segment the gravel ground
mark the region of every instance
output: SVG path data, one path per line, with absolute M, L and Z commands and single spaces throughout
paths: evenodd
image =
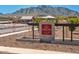
M 79 40 L 75 40 L 75 38 L 73 42 L 72 42 L 69 40 L 64 39 L 66 40 L 63 42 L 62 39 L 55 39 L 55 43 L 51 44 L 52 43 L 43 43 L 41 42 L 40 44 L 39 39 L 31 39 L 30 41 L 30 38 L 27 38 L 29 34 L 30 37 L 32 33 L 30 32 L 29 32 L 25 35 L 27 36 L 25 40 L 22 39 L 21 41 L 17 41 L 18 45 L 16 47 L 30 48 L 35 49 L 49 50 L 53 51 L 66 52 L 75 53 L 79 53 Z M 35 38 L 38 38 L 39 36 L 38 31 L 35 31 Z M 25 46 L 22 46 L 23 45 Z
M 39 41 L 39 39 L 37 40 L 38 39 L 33 39 L 30 37 L 27 36 L 31 36 L 32 33 L 30 32 L 24 33 L 24 35 L 28 37 L 24 38 L 23 38 L 19 40 L 15 40 L 17 41 L 15 42 L 8 43 L 9 39 L 6 43 L 6 40 L 5 43 L 3 42 L 0 43 L 0 46 L 15 47 L 24 48 L 36 49 L 41 50 L 46 50 L 53 51 L 64 52 L 75 53 L 79 53 L 79 41 L 75 41 L 75 40 L 72 42 L 68 40 L 67 40 L 64 42 L 63 43 L 61 39 L 60 39 L 54 43 L 53 44 L 49 43 L 44 43 Z M 11 36 L 10 40 L 11 39 L 13 39 L 20 35 L 20 36 L 23 34 L 20 34 L 16 36 Z M 3 38 L 3 40 L 6 39 L 7 41 L 7 38 Z M 35 31 L 35 33 L 36 33 L 36 32 Z M 24 40 L 23 41 L 23 39 L 24 39 Z
M 9 39 L 11 40 L 11 39 L 14 39 L 15 40 L 17 37 L 20 37 L 20 36 L 26 36 L 30 38 L 25 38 L 25 40 L 22 39 L 22 40 L 16 40 L 16 42 L 11 42 L 9 43 L 9 41 L 6 42 L 5 39 L 7 40 L 7 38 L 3 38 L 3 41 L 0 43 L 0 46 L 8 46 L 9 47 L 31 48 L 31 49 L 39 49 L 40 50 L 41 49 L 41 50 L 59 51 L 59 52 L 70 52 L 70 53 L 79 53 L 79 40 L 78 41 L 76 41 L 75 40 L 73 42 L 70 42 L 69 40 L 67 40 L 64 42 L 61 41 L 61 39 L 59 40 L 60 41 L 52 44 L 51 43 L 40 43 L 39 41 L 36 41 L 36 39 L 34 40 L 33 38 L 32 40 L 29 40 L 32 37 L 32 32 L 28 32 L 27 33 L 26 32 L 24 34 L 20 34 L 15 36 L 11 36 L 11 38 L 8 38 Z M 35 37 L 40 35 L 38 34 L 37 31 L 35 32 Z M 5 52 L 2 52 L 2 53 L 5 53 Z M 15 38 L 15 39 L 14 38 Z M 5 42 L 4 42 L 5 41 Z

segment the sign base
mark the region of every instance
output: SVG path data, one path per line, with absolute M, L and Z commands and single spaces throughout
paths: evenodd
M 43 37 L 41 37 L 40 40 L 40 42 L 50 43 L 54 42 L 54 37 L 47 38 Z
M 55 30 L 54 25 L 53 23 L 45 22 L 40 22 L 39 26 L 40 30 L 39 32 L 40 34 L 40 42 L 43 42 L 50 43 L 54 42 L 54 38 L 55 32 L 54 28 Z

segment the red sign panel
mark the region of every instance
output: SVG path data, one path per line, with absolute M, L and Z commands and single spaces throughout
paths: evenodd
M 44 24 L 40 25 L 42 26 L 41 31 L 42 29 L 42 35 L 52 35 L 52 25 L 50 24 Z

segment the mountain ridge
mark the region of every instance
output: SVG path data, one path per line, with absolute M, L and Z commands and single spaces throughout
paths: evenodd
M 20 14 L 33 15 L 53 15 L 60 16 L 58 15 L 69 16 L 79 16 L 79 12 L 66 8 L 62 7 L 55 7 L 44 5 L 39 5 L 41 6 L 33 7 L 25 8 L 21 8 L 21 9 L 14 12 L 11 14 Z

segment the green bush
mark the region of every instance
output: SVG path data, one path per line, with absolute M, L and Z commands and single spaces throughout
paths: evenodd
M 40 23 L 41 22 L 41 18 L 34 18 L 34 23 Z
M 60 19 L 61 20 L 65 20 L 65 17 L 63 16 L 57 16 L 55 20 L 55 23 L 58 23 Z
M 77 17 L 68 17 L 67 20 L 68 23 L 71 24 L 79 24 L 79 18 Z M 75 26 L 71 26 L 73 25 L 69 26 L 69 30 L 72 31 L 76 30 L 75 29 Z
M 50 23 L 56 22 L 52 19 L 48 18 L 35 18 L 34 21 L 34 23 L 39 23 L 43 20 L 47 21 L 48 22 L 52 22 Z

